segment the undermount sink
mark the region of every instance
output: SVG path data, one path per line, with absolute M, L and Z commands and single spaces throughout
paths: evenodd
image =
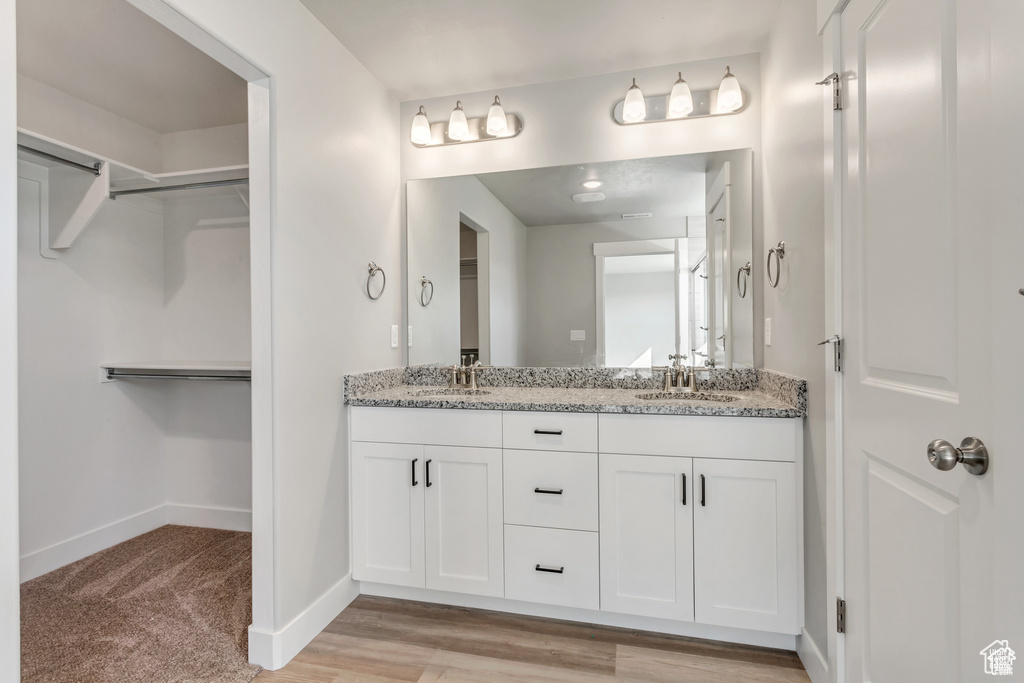
M 710 402 L 730 402 L 738 400 L 736 396 L 722 394 L 699 392 L 647 392 L 637 394 L 637 398 L 654 401 L 669 400 L 701 401 Z
M 417 397 L 428 397 L 435 396 L 439 397 L 446 396 L 478 396 L 490 394 L 491 392 L 485 390 L 477 389 L 445 388 L 439 386 L 438 388 L 419 390 L 412 394 Z

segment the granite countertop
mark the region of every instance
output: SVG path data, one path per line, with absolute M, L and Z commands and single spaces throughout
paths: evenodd
M 700 372 L 699 394 L 724 397 L 728 400 L 690 400 L 682 398 L 643 399 L 638 394 L 661 393 L 661 373 L 598 369 L 528 368 L 495 368 L 481 372 L 479 392 L 472 394 L 463 388 L 453 391 L 446 386 L 446 370 L 427 366 L 418 366 L 351 375 L 345 381 L 346 402 L 353 406 L 604 413 L 794 418 L 806 416 L 806 381 L 763 370 L 716 370 Z
M 701 393 L 735 398 L 730 401 L 688 400 L 677 398 L 653 400 L 639 398 L 638 394 L 651 393 L 651 390 L 603 388 L 527 387 L 482 387 L 478 394 L 447 394 L 449 388 L 418 385 L 400 385 L 348 399 L 351 406 L 359 406 L 478 409 L 485 410 L 652 414 L 794 418 L 803 416 L 803 412 L 793 405 L 760 391 L 718 391 Z

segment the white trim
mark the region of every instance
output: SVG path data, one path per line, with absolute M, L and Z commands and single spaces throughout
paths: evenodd
M 143 511 L 38 550 L 21 556 L 20 561 L 20 582 L 27 581 L 168 524 L 238 531 L 251 531 L 251 512 L 246 510 L 167 504 L 163 504 Z
M 828 664 L 816 642 L 812 638 L 805 628 L 797 641 L 797 653 L 812 683 L 826 683 L 830 681 Z
M 248 634 L 249 652 L 249 661 L 270 670 L 278 670 L 295 656 L 359 595 L 359 585 L 348 574 L 338 582 L 284 627 L 276 632 L 268 632 L 250 626 Z
M 360 593 L 368 595 L 412 600 L 563 620 L 662 633 L 793 651 L 797 649 L 797 636 L 793 635 L 716 626 L 593 610 L 546 605 L 486 596 L 479 596 L 373 583 L 362 581 L 360 585 Z

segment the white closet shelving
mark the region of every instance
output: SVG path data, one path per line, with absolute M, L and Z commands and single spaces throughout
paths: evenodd
M 124 379 L 163 379 L 196 380 L 251 381 L 251 363 L 244 361 L 197 361 L 179 362 L 157 361 L 155 362 L 126 362 L 106 363 L 101 365 L 102 381 L 114 381 Z

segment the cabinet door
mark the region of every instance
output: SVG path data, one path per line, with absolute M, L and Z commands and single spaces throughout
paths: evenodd
M 433 446 L 425 446 L 424 451 L 425 463 L 430 475 L 424 474 L 425 494 L 426 588 L 455 592 L 502 597 L 504 593 L 503 566 L 502 451 L 497 449 Z
M 424 458 L 422 446 L 384 443 L 352 442 L 353 579 L 424 588 L 424 536 L 423 525 L 424 491 L 423 472 Z
M 599 458 L 601 610 L 693 622 L 693 540 L 692 529 L 693 491 L 690 458 L 601 454 Z
M 795 634 L 799 632 L 795 465 L 791 463 L 694 459 L 694 533 L 695 619 L 702 623 Z

